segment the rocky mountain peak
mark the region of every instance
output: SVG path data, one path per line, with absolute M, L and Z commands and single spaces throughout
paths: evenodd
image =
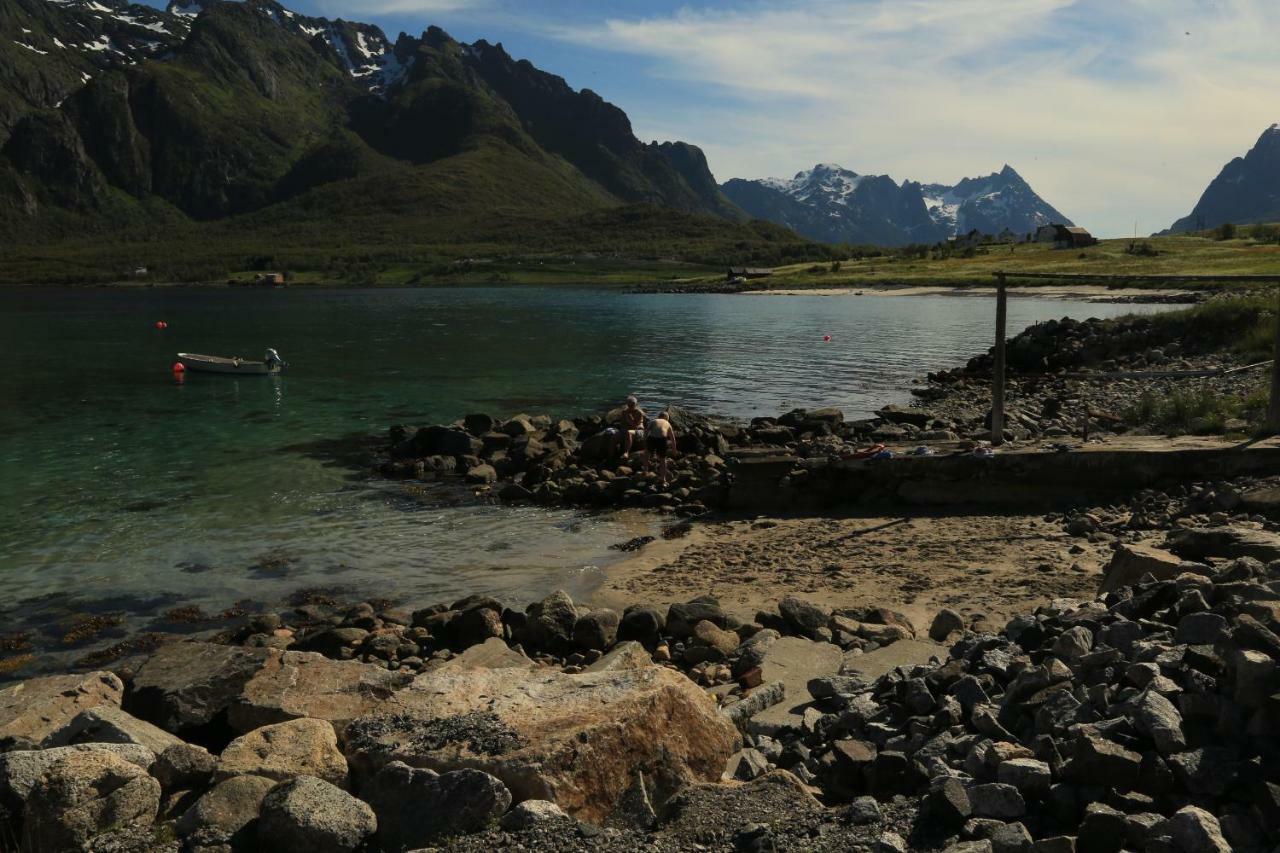
M 1238 224 L 1280 221 L 1280 124 L 1273 124 L 1262 132 L 1252 148 L 1242 157 L 1236 157 L 1226 164 L 1216 178 L 1208 185 L 1190 214 L 1174 223 L 1166 233 L 1192 231 L 1213 228 L 1229 222 Z

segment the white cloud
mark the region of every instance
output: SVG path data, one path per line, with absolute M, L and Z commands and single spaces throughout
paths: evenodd
M 1273 92 L 1280 24 L 1263 0 L 1018 0 L 791 0 L 728 10 L 690 10 L 654 17 L 619 17 L 588 25 L 553 25 L 543 31 L 560 40 L 640 57 L 642 70 L 660 80 L 689 82 L 698 100 L 630 111 L 639 135 L 683 139 L 704 145 L 719 179 L 787 174 L 821 161 L 918 180 L 946 180 L 993 171 L 1008 161 L 1058 209 L 1099 233 L 1111 235 L 1158 230 L 1189 211 L 1202 189 L 1227 160 L 1244 152 L 1263 129 L 1280 118 Z

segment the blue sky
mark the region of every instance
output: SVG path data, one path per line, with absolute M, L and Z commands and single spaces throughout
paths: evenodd
M 461 40 L 487 39 L 582 88 L 590 88 L 626 110 L 640 139 L 680 139 L 702 146 L 718 179 L 791 175 L 818 162 L 835 162 L 862 173 L 949 183 L 1013 165 L 1052 205 L 1104 237 L 1157 231 L 1190 211 L 1204 187 L 1230 158 L 1243 154 L 1266 127 L 1280 119 L 1275 73 L 1280 69 L 1280 19 L 1271 0 L 778 0 L 754 2 L 643 0 L 285 0 L 296 11 L 377 23 L 392 36 L 437 24 Z

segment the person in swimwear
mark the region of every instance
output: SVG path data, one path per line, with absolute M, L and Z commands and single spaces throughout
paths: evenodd
M 624 434 L 622 459 L 629 458 L 633 443 L 633 433 L 643 427 L 646 419 L 645 413 L 638 405 L 636 396 L 627 396 L 622 413 L 623 428 Z
M 676 438 L 674 430 L 668 419 L 668 412 L 662 411 L 658 417 L 648 421 L 645 428 L 646 451 L 645 472 L 649 472 L 655 458 L 659 460 L 659 477 L 662 485 L 666 486 L 669 481 L 668 465 L 669 459 L 675 448 Z

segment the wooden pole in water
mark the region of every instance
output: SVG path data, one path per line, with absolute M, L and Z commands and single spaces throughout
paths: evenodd
M 1280 433 L 1280 287 L 1277 287 L 1277 299 L 1275 314 L 1272 372 L 1266 425 L 1268 433 L 1274 435 Z
M 991 415 L 991 441 L 994 447 L 1003 443 L 1005 388 L 1005 345 L 1007 305 L 1006 280 L 1004 273 L 997 273 L 996 329 L 993 368 L 992 410 Z

